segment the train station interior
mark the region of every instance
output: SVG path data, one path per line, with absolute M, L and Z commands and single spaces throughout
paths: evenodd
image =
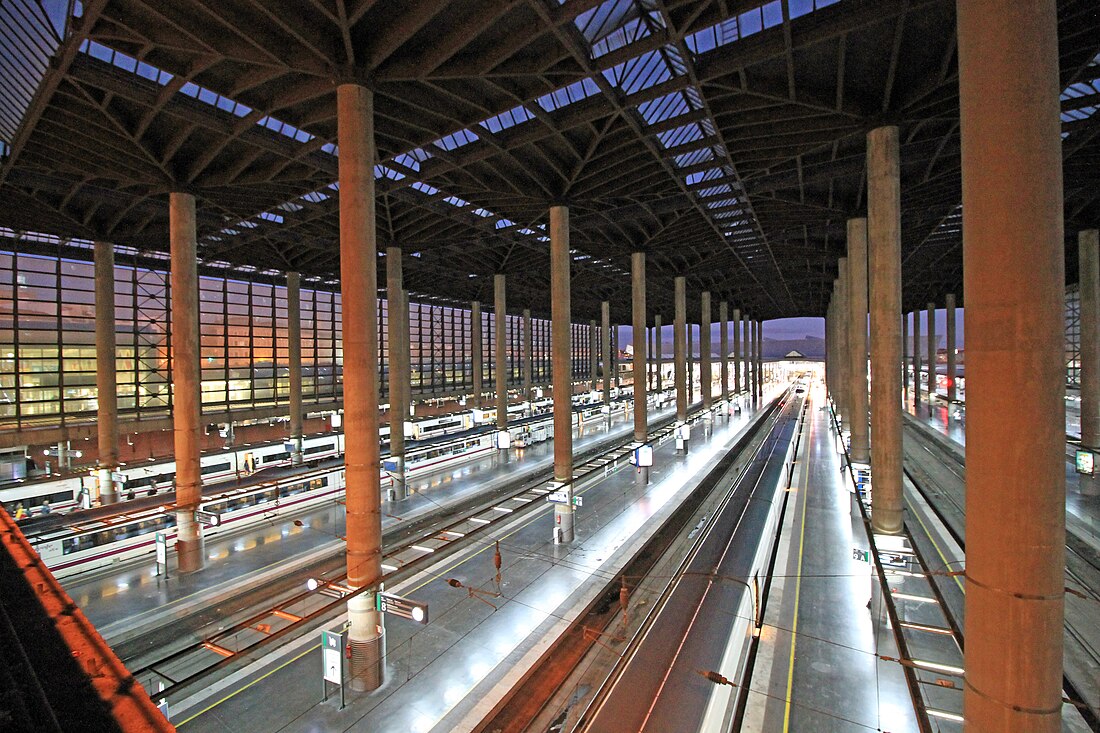
M 1081 0 L 2 0 L 0 29 L 0 731 L 716 733 L 752 732 L 1100 732 L 1100 116 L 1100 4 Z

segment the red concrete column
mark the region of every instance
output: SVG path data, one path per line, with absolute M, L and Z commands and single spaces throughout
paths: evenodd
M 867 135 L 868 215 L 868 254 L 871 354 L 871 455 L 873 490 L 872 501 L 872 525 L 875 532 L 896 533 L 902 531 L 902 426 L 898 396 L 901 390 L 898 366 L 901 351 L 900 336 L 901 302 L 900 158 L 897 127 L 889 126 L 872 129 Z
M 946 350 L 947 362 L 946 366 L 947 388 L 947 397 L 949 402 L 953 402 L 957 395 L 956 381 L 957 377 L 957 340 L 956 329 L 957 325 L 956 304 L 956 296 L 950 292 L 945 298 L 946 316 Z
M 842 429 L 846 431 L 850 429 L 851 408 L 850 401 L 850 352 L 848 318 L 848 282 L 847 257 L 841 257 L 838 261 L 838 277 L 836 281 L 836 290 L 837 354 L 836 365 L 837 373 L 836 390 Z
M 723 402 L 728 401 L 729 397 L 729 364 L 728 353 L 729 349 L 728 332 L 728 323 L 729 317 L 727 301 L 721 301 L 719 304 L 719 310 L 720 332 L 719 338 L 720 344 L 720 378 L 721 386 L 720 395 Z
M 95 289 L 96 377 L 97 391 L 98 479 L 99 499 L 104 504 L 117 502 L 117 489 L 112 477 L 119 466 L 116 331 L 114 252 L 112 243 L 96 240 L 94 247 Z
M 689 321 L 686 325 L 686 336 L 685 355 L 687 379 L 687 399 L 689 405 L 694 403 L 694 380 L 695 372 L 693 360 L 693 332 L 694 326 Z
M 192 572 L 203 568 L 204 560 L 201 527 L 196 523 L 194 514 L 201 500 L 202 487 L 200 461 L 201 383 L 195 200 L 193 194 L 174 192 L 169 196 L 171 315 L 171 335 L 173 383 L 172 394 L 176 475 L 177 558 L 180 572 Z
M 531 401 L 533 394 L 533 335 L 532 318 L 530 309 L 524 309 L 522 313 L 523 329 L 523 340 L 522 371 L 524 400 Z
M 373 166 L 374 162 L 373 92 L 354 83 L 337 86 L 337 112 L 339 155 L 340 260 L 342 307 L 347 545 L 347 582 L 350 587 L 376 589 L 381 577 L 381 506 L 378 418 L 377 251 Z M 382 685 L 384 675 L 384 633 L 381 614 L 376 611 L 374 590 L 349 600 L 352 687 L 369 691 Z
M 747 314 L 743 316 L 744 342 L 745 372 L 745 390 L 750 399 L 754 399 L 754 380 L 753 340 L 752 321 Z
M 555 397 L 553 407 L 554 435 L 554 481 L 565 485 L 568 502 L 555 504 L 555 542 L 568 543 L 574 540 L 574 509 L 572 505 L 572 445 L 571 358 L 570 335 L 571 327 L 569 212 L 566 206 L 552 206 L 550 210 L 551 322 L 551 351 L 553 392 Z
M 757 400 L 762 401 L 764 377 L 763 372 L 762 341 L 762 321 L 758 320 L 755 323 L 755 336 L 754 343 L 756 351 L 755 357 L 756 367 L 755 383 Z
M 912 377 L 913 391 L 914 411 L 918 412 L 920 407 L 921 381 L 921 376 L 920 372 L 922 365 L 921 324 L 920 326 L 921 312 L 919 308 L 915 308 L 913 312 L 913 329 L 912 340 L 913 344 L 912 365 Z
M 909 392 L 909 380 L 907 376 L 907 368 L 909 363 L 908 344 L 908 329 L 909 315 L 903 312 L 901 320 L 901 331 L 902 353 L 900 366 L 902 377 L 903 400 L 907 400 Z
M 699 345 L 700 351 L 700 390 L 703 409 L 708 410 L 712 408 L 713 393 L 711 359 L 711 299 L 709 291 L 702 291 L 701 296 L 701 306 L 700 313 L 701 317 Z
M 1065 529 L 1064 334 L 1064 239 L 1057 3 L 1053 0 L 968 0 L 957 5 L 961 138 L 965 320 L 967 351 L 966 482 L 965 731 L 1061 731 Z
M 597 390 L 598 376 L 599 352 L 599 332 L 596 320 L 591 320 L 589 324 L 590 356 L 590 388 L 593 392 Z
M 300 313 L 300 275 L 296 272 L 287 272 L 288 358 L 289 390 L 290 441 L 294 446 L 291 456 L 291 465 L 300 465 L 302 460 L 303 415 L 302 400 L 301 320 Z
M 740 347 L 741 340 L 740 336 L 741 326 L 741 312 L 739 308 L 735 308 L 732 317 L 732 332 L 733 370 L 733 393 L 736 397 L 741 391 L 741 358 Z
M 633 367 L 634 441 L 646 442 L 648 430 L 647 415 L 647 394 L 645 377 L 646 361 L 646 342 L 645 335 L 647 318 L 646 307 L 646 282 L 645 277 L 646 261 L 645 252 L 633 252 L 632 257 L 632 299 Z
M 480 301 L 471 302 L 471 347 L 473 408 L 482 408 L 483 380 L 482 320 Z
M 610 404 L 610 390 L 614 377 L 613 372 L 614 366 L 611 351 L 611 331 L 609 310 L 610 306 L 609 301 L 602 301 L 601 306 L 602 362 L 603 370 L 602 391 L 604 404 Z
M 405 349 L 409 339 L 409 332 L 406 325 L 408 306 L 404 299 L 402 257 L 401 247 L 392 246 L 386 248 L 386 286 L 387 308 L 389 414 L 390 438 L 390 459 L 396 468 L 389 470 L 392 483 L 387 495 L 390 500 L 402 500 L 407 498 L 404 463 L 404 423 L 408 414 L 407 394 L 409 390 L 410 368 Z
M 936 310 L 935 303 L 929 302 L 927 306 L 927 336 L 928 370 L 926 380 L 929 408 L 931 409 L 936 389 L 937 342 L 935 324 L 935 314 Z
M 674 305 L 675 309 L 674 326 L 674 377 L 676 393 L 676 399 L 677 421 L 681 423 L 686 422 L 688 404 L 686 352 L 686 279 L 682 276 L 674 278 Z
M 870 464 L 867 365 L 867 221 L 863 218 L 854 218 L 847 221 L 848 269 L 849 284 L 847 289 L 849 312 L 848 316 L 849 366 L 849 400 L 851 411 L 851 459 L 854 463 Z
M 1080 395 L 1081 439 L 1082 447 L 1100 450 L 1100 231 L 1093 229 L 1079 232 L 1079 253 Z M 1079 489 L 1082 494 L 1088 496 L 1100 495 L 1100 475 L 1079 474 Z
M 655 375 L 655 390 L 659 393 L 664 390 L 663 379 L 661 371 L 663 363 L 662 344 L 662 318 L 660 314 L 655 314 L 654 319 L 654 349 Z
M 504 430 L 507 426 L 507 368 L 506 311 L 506 274 L 497 272 L 494 277 L 494 313 L 495 343 L 494 354 L 496 424 L 499 430 Z

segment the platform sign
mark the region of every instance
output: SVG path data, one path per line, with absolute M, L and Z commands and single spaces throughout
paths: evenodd
M 221 520 L 219 514 L 200 510 L 195 510 L 195 520 L 201 525 L 216 527 L 220 525 Z
M 392 594 L 379 592 L 376 596 L 376 607 L 379 612 L 404 618 L 422 624 L 427 624 L 429 619 L 428 604 Z
M 569 501 L 567 492 L 563 491 L 554 491 L 546 495 L 546 501 L 553 503 L 562 503 L 567 504 Z
M 642 467 L 651 467 L 653 464 L 653 449 L 651 445 L 646 444 L 635 448 L 632 454 L 631 461 L 635 466 Z
M 1077 473 L 1087 475 L 1093 475 L 1095 471 L 1095 455 L 1092 450 L 1082 449 L 1077 449 L 1075 456 L 1075 465 Z
M 852 553 L 853 559 L 860 562 L 871 563 L 871 556 L 869 550 L 865 550 L 860 548 L 853 548 Z
M 342 686 L 343 678 L 343 661 L 347 632 L 323 631 L 321 633 L 321 643 L 324 680 Z
M 155 534 L 156 557 L 156 561 L 158 564 L 167 565 L 167 536 L 163 533 L 159 532 Z

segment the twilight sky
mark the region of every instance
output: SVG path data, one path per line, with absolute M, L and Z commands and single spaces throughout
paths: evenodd
M 764 339 L 785 340 L 797 340 L 807 337 L 824 339 L 824 319 L 817 317 L 799 317 L 765 321 L 762 327 Z M 936 338 L 941 345 L 945 342 L 946 326 L 946 309 L 938 309 L 936 313 Z M 963 328 L 963 308 L 957 308 L 957 339 L 959 349 L 964 347 Z M 632 344 L 632 328 L 624 326 L 620 330 L 621 345 Z M 671 343 L 672 333 L 672 325 L 665 325 L 662 330 L 662 342 Z M 926 339 L 927 329 L 925 314 L 921 311 L 921 327 L 922 341 Z M 716 344 L 719 337 L 719 324 L 712 324 L 713 340 Z M 908 328 L 909 338 L 912 338 L 911 320 Z

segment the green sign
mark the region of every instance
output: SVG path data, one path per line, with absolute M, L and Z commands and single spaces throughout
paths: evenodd
M 1083 449 L 1077 449 L 1075 462 L 1076 472 L 1080 474 L 1094 475 L 1095 455 L 1091 450 Z

